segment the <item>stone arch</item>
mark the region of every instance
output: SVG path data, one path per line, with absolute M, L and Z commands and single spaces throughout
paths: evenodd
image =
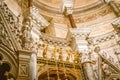
M 3 57 L 0 53 L 0 61 L 2 61 Z
M 0 80 L 7 80 L 7 72 L 11 71 L 10 70 L 10 68 L 9 64 L 4 62 L 4 64 L 3 62 L 0 66 Z
M 18 69 L 17 56 L 15 52 L 8 48 L 4 45 L 1 45 L 0 43 L 0 55 L 1 59 L 0 63 L 2 63 L 0 65 L 2 66 L 6 66 L 6 71 L 8 72 L 8 76 L 10 76 L 12 74 L 13 77 L 16 78 L 18 73 Z
M 65 80 L 67 78 L 69 80 L 80 80 L 78 76 L 77 77 L 76 73 L 73 73 L 75 72 L 69 69 L 66 69 L 66 77 L 64 73 L 64 69 L 63 68 L 59 68 L 58 72 L 59 70 L 59 76 L 63 77 L 62 80 Z M 45 69 L 38 72 L 38 80 L 43 80 L 41 79 L 45 76 L 47 76 L 48 69 Z M 49 67 L 50 76 L 52 76 L 56 77 L 57 75 L 57 69 L 53 67 L 51 67 L 50 69 Z M 46 80 L 46 79 L 45 78 L 45 80 Z M 55 78 L 55 80 L 56 80 L 56 79 Z
M 112 74 L 108 77 L 109 78 L 105 80 L 120 80 L 120 74 Z

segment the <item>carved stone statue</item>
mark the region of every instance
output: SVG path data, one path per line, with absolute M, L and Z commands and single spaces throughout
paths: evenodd
M 33 39 L 32 38 L 31 31 L 31 27 L 29 26 L 29 22 L 26 22 L 26 26 L 25 24 L 22 29 L 22 35 L 23 33 L 22 37 L 21 41 L 22 39 L 22 45 L 23 49 L 30 50 Z
M 48 49 L 48 45 L 43 45 L 44 48 L 43 53 L 43 57 L 46 58 L 46 54 Z
M 103 62 L 102 64 L 102 68 L 104 72 L 105 75 L 108 76 L 111 74 L 110 69 L 109 71 L 109 66 Z
M 62 50 L 62 48 L 60 48 L 59 53 L 59 60 L 62 60 L 63 58 L 62 53 L 63 55 Z

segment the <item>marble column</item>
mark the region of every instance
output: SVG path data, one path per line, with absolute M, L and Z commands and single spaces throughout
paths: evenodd
M 81 62 L 83 66 L 83 68 L 88 79 L 89 80 L 96 80 L 95 77 L 92 66 L 90 58 L 90 52 L 89 51 L 86 51 L 82 52 L 82 55 Z
M 113 0 L 104 0 L 104 2 L 108 4 L 116 15 L 116 16 L 120 17 L 120 10 L 116 4 Z
M 31 51 L 31 55 L 29 57 L 29 65 L 26 66 L 28 66 L 27 71 L 27 73 L 28 75 L 26 80 L 37 80 L 37 61 L 36 50 L 37 52 L 36 48 L 36 44 L 34 44 L 35 41 L 34 40 L 31 33 L 33 26 L 33 22 L 32 17 L 34 17 L 34 15 L 33 15 L 35 12 L 34 7 L 32 5 L 32 1 L 34 0 L 28 0 L 28 8 L 24 11 L 22 15 L 23 15 L 24 19 L 23 19 L 22 34 L 23 34 L 21 39 L 22 43 L 22 49 L 26 51 Z M 22 78 L 21 80 L 23 80 Z
M 83 67 L 85 74 L 85 75 L 88 79 L 89 80 L 95 80 L 95 76 L 93 70 L 91 61 L 90 57 L 91 51 L 89 48 L 89 45 L 87 39 L 90 33 L 90 29 L 86 28 L 73 28 L 71 29 L 70 30 L 70 31 L 72 35 L 73 39 L 71 45 L 71 46 L 73 49 L 74 50 L 79 52 L 82 56 L 80 59 L 81 61 L 81 63 Z
M 33 53 L 31 54 L 30 63 L 30 67 L 29 71 L 31 72 L 29 72 L 30 76 L 30 80 L 37 80 L 37 57 L 35 53 Z

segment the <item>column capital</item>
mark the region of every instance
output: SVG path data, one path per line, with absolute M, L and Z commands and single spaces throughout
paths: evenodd
M 73 12 L 73 10 L 74 0 L 62 0 L 62 12 L 66 15 L 72 14 Z
M 74 49 L 78 51 L 87 50 L 88 50 L 88 43 L 87 39 L 91 31 L 89 28 L 74 28 L 70 29 L 71 36 L 73 37 L 72 44 L 71 42 L 72 46 L 70 46 Z M 77 49 L 75 49 L 75 48 L 76 48 Z
M 70 31 L 72 35 L 72 37 L 77 38 L 84 37 L 88 37 L 91 31 L 89 28 L 71 28 Z

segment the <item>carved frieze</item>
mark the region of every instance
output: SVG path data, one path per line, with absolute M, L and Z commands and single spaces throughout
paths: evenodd
M 8 32 L 6 30 L 5 25 L 2 20 L 1 20 L 0 21 L 0 44 L 2 44 L 12 49 L 13 51 L 13 48 L 10 37 L 8 34 Z M 1 17 L 0 17 L 0 19 L 3 19 Z
M 41 37 L 42 41 L 46 43 L 51 44 L 62 46 L 69 46 L 70 42 L 70 40 L 68 40 L 60 38 L 55 37 L 42 33 Z
M 88 42 L 91 44 L 97 44 L 102 43 L 106 41 L 108 41 L 114 39 L 115 39 L 115 35 L 114 31 L 110 31 L 112 32 L 109 32 L 105 34 L 98 36 L 94 37 L 90 37 L 90 39 L 88 39 Z
M 75 17 L 75 22 L 78 23 L 82 23 L 86 22 L 97 19 L 98 18 L 102 16 L 104 16 L 110 13 L 111 12 L 113 11 L 108 7 L 104 6 L 107 8 L 104 8 L 101 10 L 95 12 L 88 15 L 83 16 L 76 18 Z
M 19 75 L 24 76 L 28 76 L 28 65 L 24 64 L 20 64 L 19 69 Z

